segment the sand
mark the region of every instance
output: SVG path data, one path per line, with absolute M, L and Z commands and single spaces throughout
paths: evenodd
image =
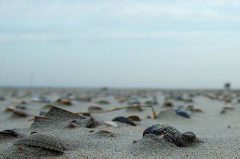
M 50 110 L 43 107 L 45 103 L 31 101 L 31 94 L 28 94 L 29 90 L 17 88 L 15 89 L 2 89 L 0 95 L 4 96 L 6 99 L 0 102 L 0 130 L 12 129 L 21 134 L 28 136 L 33 132 L 37 132 L 50 135 L 57 138 L 67 148 L 64 153 L 59 155 L 54 152 L 41 148 L 25 146 L 19 147 L 14 144 L 22 138 L 16 138 L 0 139 L 0 158 L 240 158 L 240 126 L 239 122 L 240 106 L 236 101 L 232 104 L 235 109 L 228 111 L 224 114 L 219 114 L 224 106 L 224 101 L 210 99 L 205 96 L 209 91 L 198 91 L 198 95 L 193 97 L 194 103 L 189 103 L 173 101 L 175 107 L 182 105 L 193 105 L 201 108 L 204 112 L 192 113 L 190 119 L 184 118 L 173 113 L 163 113 L 156 119 L 150 119 L 146 116 L 152 116 L 152 112 L 151 108 L 143 108 L 144 110 L 140 112 L 136 111 L 120 110 L 112 112 L 91 114 L 98 122 L 110 121 L 117 116 L 121 116 L 138 115 L 143 121 L 135 122 L 137 126 L 132 126 L 117 122 L 118 128 L 101 125 L 94 128 L 87 128 L 82 125 L 75 128 L 67 128 L 68 121 L 75 118 L 68 115 L 59 117 L 47 122 L 34 125 L 33 116 L 39 116 L 40 111 L 48 112 Z M 56 107 L 73 112 L 87 112 L 90 105 L 99 106 L 106 110 L 116 107 L 126 106 L 126 103 L 119 103 L 113 97 L 120 94 L 128 94 L 137 98 L 141 102 L 148 100 L 153 96 L 157 96 L 158 105 L 153 106 L 156 112 L 167 109 L 162 107 L 167 91 L 153 90 L 141 91 L 142 93 L 136 90 L 104 90 L 62 89 L 33 89 L 30 93 L 39 94 L 43 94 L 50 99 L 52 103 L 63 95 L 69 92 L 79 96 L 90 95 L 94 98 L 92 102 L 84 102 L 73 100 L 73 105 L 67 106 L 56 104 Z M 182 132 L 191 131 L 195 133 L 200 142 L 187 147 L 179 147 L 156 136 L 152 135 L 143 137 L 143 131 L 154 124 L 166 124 L 174 127 Z M 31 115 L 28 117 L 20 117 L 12 116 L 12 112 L 5 112 L 4 110 L 15 102 L 20 99 L 26 101 L 26 111 Z M 106 100 L 111 102 L 107 105 L 95 104 L 97 100 Z M 179 92 L 195 93 L 196 90 L 181 91 Z M 12 95 L 14 90 L 17 90 L 18 95 Z M 106 130 L 112 133 L 107 133 L 101 130 Z M 216 94 L 216 91 L 211 91 Z M 173 90 L 171 91 L 179 93 Z

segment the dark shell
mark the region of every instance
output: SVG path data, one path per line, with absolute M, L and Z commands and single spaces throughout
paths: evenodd
M 93 118 L 88 118 L 88 121 L 86 123 L 86 128 L 94 128 L 98 126 L 100 124 Z
M 190 115 L 186 112 L 183 110 L 177 110 L 175 111 L 177 115 L 187 118 L 190 118 Z
M 136 126 L 136 124 L 131 120 L 125 117 L 121 116 L 117 117 L 116 117 L 111 121 L 115 121 L 127 124 L 132 126 Z
M 0 131 L 0 139 L 11 138 L 15 138 L 22 137 L 24 136 L 20 134 L 14 130 L 2 130 L 4 131 Z
M 162 105 L 165 107 L 173 107 L 174 106 L 173 103 L 169 102 L 166 102 Z
M 167 125 L 163 125 L 157 124 L 158 125 L 154 125 L 148 128 L 143 132 L 143 136 L 147 135 L 148 134 L 153 134 L 159 136 L 163 135 L 164 139 L 169 142 L 173 143 L 179 147 L 185 147 L 187 146 L 183 138 L 182 137 L 182 133 L 175 128 Z

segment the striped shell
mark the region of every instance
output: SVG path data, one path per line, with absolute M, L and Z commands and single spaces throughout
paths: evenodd
M 167 125 L 157 124 L 158 125 L 154 125 L 148 128 L 143 132 L 143 136 L 144 136 L 148 134 L 152 134 L 160 136 L 163 135 L 164 139 L 169 142 L 173 143 L 179 147 L 185 147 L 187 146 L 185 141 L 182 137 L 182 133 L 175 128 Z
M 63 153 L 66 149 L 63 145 L 60 139 L 57 138 L 53 136 L 47 134 L 37 133 L 33 133 L 28 136 L 15 142 L 14 145 L 24 145 L 28 147 L 35 147 L 42 148 L 47 150 L 56 152 Z

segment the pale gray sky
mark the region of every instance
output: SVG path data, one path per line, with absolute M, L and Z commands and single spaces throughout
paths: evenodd
M 74 0 L 43 0 L 39 1 L 31 0 L 0 0 L 0 86 L 30 86 L 30 77 L 34 75 L 33 86 L 66 86 L 99 87 L 103 86 L 114 87 L 147 87 L 170 88 L 221 88 L 224 82 L 230 81 L 235 88 L 240 88 L 240 77 L 238 69 L 240 65 L 240 0 L 234 0 L 159 0 L 105 0 L 101 1 L 97 0 L 88 1 Z

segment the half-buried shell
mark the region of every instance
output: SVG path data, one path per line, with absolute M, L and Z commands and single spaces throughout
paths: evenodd
M 29 147 L 35 147 L 40 148 L 51 151 L 56 152 L 62 154 L 65 152 L 63 151 L 67 149 L 64 147 L 62 142 L 61 139 L 55 137 L 51 135 L 35 132 L 31 134 L 30 135 L 15 142 L 14 145 L 23 145 Z

